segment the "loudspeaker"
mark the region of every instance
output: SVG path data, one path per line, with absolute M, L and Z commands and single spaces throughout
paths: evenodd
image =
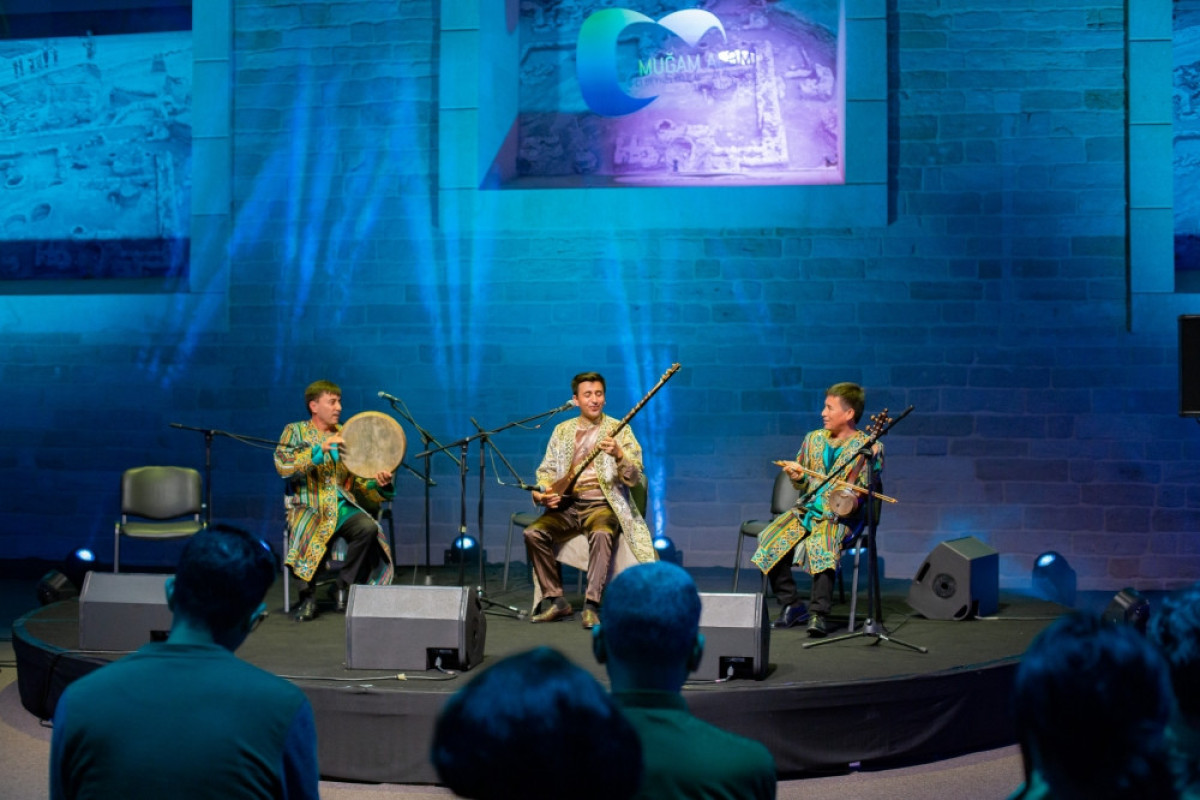
M 1179 320 L 1179 358 L 1180 416 L 1200 417 L 1200 315 L 1180 315 Z
M 79 602 L 79 649 L 84 650 L 117 651 L 132 651 L 153 640 L 164 641 L 172 625 L 172 614 L 167 605 L 165 590 L 166 575 L 128 574 L 97 572 L 87 572 Z
M 699 665 L 691 677 L 697 680 L 712 680 L 729 677 L 751 678 L 761 681 L 767 674 L 769 648 L 769 622 L 764 593 L 700 593 L 701 604 L 700 631 L 705 637 L 704 653 Z
M 346 617 L 346 664 L 351 669 L 425 670 L 439 666 L 445 669 L 467 670 L 479 664 L 483 657 L 486 634 L 486 621 L 476 588 L 462 587 L 353 585 L 350 589 Z
M 913 580 L 908 597 L 908 605 L 928 619 L 943 620 L 959 620 L 993 614 L 998 610 L 998 552 L 974 537 L 966 537 L 939 543 L 921 566 Z

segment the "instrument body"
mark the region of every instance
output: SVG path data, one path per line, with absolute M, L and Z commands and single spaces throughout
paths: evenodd
M 376 411 L 363 411 L 353 416 L 344 424 L 339 432 L 347 446 L 341 457 L 343 463 L 350 472 L 362 478 L 373 479 L 379 471 L 393 473 L 402 461 L 406 450 L 406 439 L 403 429 L 395 419 L 384 413 Z

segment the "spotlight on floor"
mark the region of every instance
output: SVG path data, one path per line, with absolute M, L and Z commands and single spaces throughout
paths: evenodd
M 1149 601 L 1132 588 L 1126 588 L 1119 592 L 1110 602 L 1103 614 L 1103 620 L 1114 623 L 1131 625 L 1140 632 L 1145 632 L 1151 611 Z
M 79 593 L 77 588 L 65 574 L 58 570 L 51 570 L 42 577 L 36 587 L 36 594 L 39 604 L 43 606 L 53 603 L 77 597 Z
M 1032 582 L 1034 593 L 1044 599 L 1067 606 L 1074 606 L 1076 598 L 1077 578 L 1075 571 L 1071 568 L 1064 556 L 1055 551 L 1049 551 L 1037 556 L 1032 574 Z
M 660 560 L 681 565 L 682 559 L 682 555 L 668 537 L 660 535 L 655 537 L 652 542 Z
M 476 563 L 481 556 L 477 540 L 468 534 L 463 534 L 454 540 L 450 549 L 444 551 L 444 564 Z

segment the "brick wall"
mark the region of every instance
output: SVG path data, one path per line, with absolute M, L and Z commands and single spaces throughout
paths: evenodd
M 597 368 L 610 379 L 610 412 L 621 416 L 674 360 L 685 367 L 635 421 L 653 480 L 652 517 L 683 548 L 687 565 L 729 565 L 739 522 L 766 513 L 775 458 L 792 455 L 804 432 L 816 426 L 825 386 L 846 379 L 866 385 L 869 410 L 917 408 L 888 438 L 887 491 L 902 502 L 886 509 L 879 541 L 891 575 L 909 575 L 938 541 L 970 533 L 1000 549 L 1003 582 L 1025 583 L 1035 554 L 1057 548 L 1078 569 L 1081 588 L 1164 587 L 1200 579 L 1200 443 L 1194 423 L 1177 418 L 1174 315 L 1164 312 L 1126 325 L 1123 7 L 1116 4 L 898 1 L 894 16 L 894 220 L 883 229 L 674 229 L 628 234 L 591 219 L 553 238 L 478 233 L 436 226 L 436 10 L 432 2 L 238 2 L 235 11 L 234 208 L 227 309 L 132 334 L 108 332 L 104 320 L 82 333 L 34 333 L 10 322 L 0 344 L 11 412 L 0 471 L 13 491 L 1 533 L 7 555 L 55 556 L 82 539 L 105 542 L 116 511 L 116 478 L 124 467 L 158 460 L 203 465 L 202 437 L 168 429 L 169 421 L 269 437 L 302 413 L 302 386 L 325 375 L 343 384 L 347 411 L 381 407 L 378 389 L 404 397 L 418 421 L 446 441 L 474 432 L 470 416 L 490 427 L 564 402 L 573 372 Z M 218 436 L 213 449 L 216 514 L 276 535 L 283 516 L 268 453 Z M 459 516 L 458 474 L 447 458 L 435 459 L 434 559 L 455 533 Z M 488 465 L 486 549 L 499 561 L 509 512 L 528 507 L 525 493 L 495 485 Z M 422 556 L 420 485 L 404 478 L 398 511 L 402 562 Z M 544 446 L 547 430 L 500 433 L 495 442 L 528 480 Z M 479 455 L 469 453 L 468 520 L 474 530 Z M 422 448 L 410 426 L 410 455 Z

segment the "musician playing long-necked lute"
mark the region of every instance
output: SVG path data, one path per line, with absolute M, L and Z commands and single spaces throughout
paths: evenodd
M 783 608 L 773 627 L 786 629 L 807 621 L 807 634 L 818 638 L 826 635 L 836 569 L 844 540 L 862 520 L 868 471 L 865 458 L 854 456 L 871 435 L 856 428 L 865 407 L 865 391 L 855 383 L 838 383 L 828 388 L 821 416 L 824 426 L 807 434 L 794 462 L 778 462 L 801 493 L 801 502 L 807 493 L 851 459 L 856 459 L 804 505 L 798 504 L 775 519 L 759 536 L 759 546 L 752 560 L 769 578 L 773 591 Z M 791 570 L 794 562 L 813 576 L 809 608 L 800 599 Z M 883 467 L 883 444 L 874 443 L 872 471 L 878 489 Z
M 535 580 L 543 596 L 541 611 L 531 616 L 534 624 L 572 618 L 574 608 L 564 599 L 560 565 L 556 558 L 556 547 L 577 536 L 586 536 L 588 544 L 587 585 L 581 623 L 586 630 L 598 624 L 602 595 L 615 563 L 655 561 L 656 555 L 648 528 L 629 491 L 643 479 L 642 449 L 627 422 L 677 368 L 676 364 L 623 421 L 604 414 L 606 382 L 598 372 L 583 372 L 572 379 L 572 392 L 581 414 L 556 426 L 537 474 L 538 489 L 532 492 L 533 501 L 547 510 L 523 532 Z

